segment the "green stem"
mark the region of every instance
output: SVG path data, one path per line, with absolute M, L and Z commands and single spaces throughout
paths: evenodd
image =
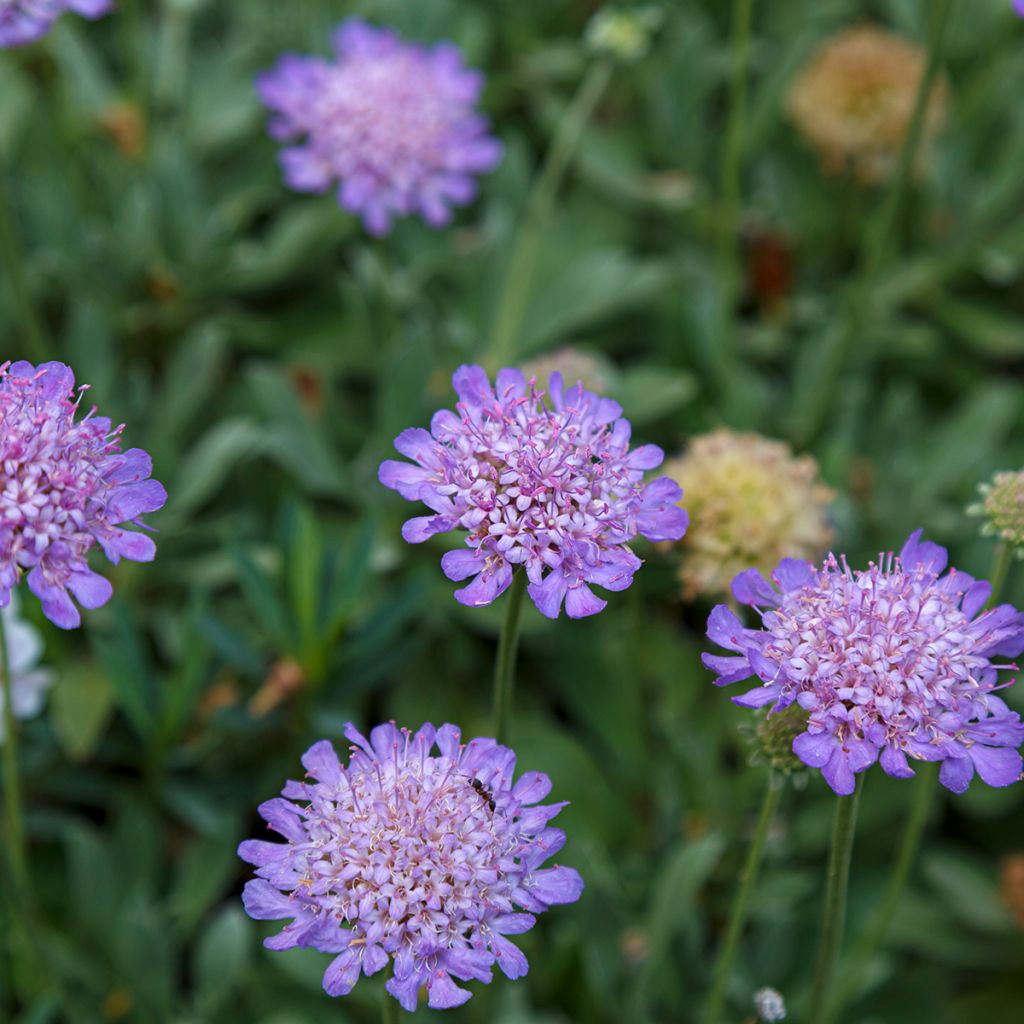
M 751 899 L 759 872 L 767 833 L 777 809 L 782 789 L 780 781 L 770 774 L 755 832 L 740 878 L 740 884 L 735 897 L 725 939 L 716 960 L 711 993 L 704 1014 L 705 1024 L 717 1024 L 721 1020 L 727 989 L 740 939 L 746 920 Z
M 381 1013 L 382 1024 L 398 1024 L 399 1018 L 398 1010 L 399 1006 L 398 1002 L 388 993 L 384 990 L 382 1000 L 382 1015 Z
M 731 67 L 728 116 L 722 157 L 720 183 L 720 213 L 718 223 L 718 284 L 720 296 L 720 336 L 715 358 L 720 387 L 725 387 L 733 380 L 732 369 L 735 362 L 734 308 L 741 274 L 738 255 L 738 234 L 740 214 L 743 143 L 754 0 L 733 0 L 730 58 Z
M 848 883 L 857 812 L 862 786 L 863 775 L 858 775 L 853 795 L 837 798 L 828 870 L 822 929 L 817 963 L 811 998 L 811 1011 L 807 1019 L 815 1024 L 825 1024 L 833 994 L 834 980 L 845 923 Z
M 1005 585 L 1015 553 L 1012 545 L 1002 541 L 996 545 L 993 557 L 993 562 L 990 574 L 990 580 L 992 591 L 987 604 L 990 608 L 998 603 L 1003 589 Z
M 4 795 L 7 826 L 5 833 L 11 865 L 18 883 L 24 886 L 27 875 L 21 793 L 21 785 L 19 773 L 16 722 L 13 710 L 10 658 L 4 617 L 0 613 L 0 673 L 2 677 L 4 735 L 3 740 Z
M 915 159 L 920 145 L 929 100 L 940 70 L 953 0 L 936 0 L 931 13 L 927 45 L 927 62 L 917 90 L 912 117 L 900 150 L 896 169 L 876 221 L 865 235 L 860 271 L 847 293 L 845 314 L 842 323 L 821 342 L 823 350 L 819 372 L 808 376 L 808 393 L 802 398 L 802 422 L 798 423 L 797 438 L 804 444 L 817 432 L 826 410 L 831 407 L 835 387 L 857 348 L 867 354 L 862 338 L 866 317 L 874 307 L 876 287 L 887 260 L 891 243 L 912 175 Z
M 30 296 L 25 270 L 25 259 L 17 235 L 14 212 L 14 205 L 9 178 L 0 167 L 0 255 L 21 329 L 25 353 L 35 362 L 45 362 L 48 358 L 48 348 Z
M 897 168 L 892 184 L 888 192 L 875 229 L 867 238 L 867 252 L 862 271 L 859 291 L 863 297 L 872 289 L 884 264 L 900 210 L 909 185 L 922 136 L 928 104 L 940 70 L 946 33 L 954 0 L 937 0 L 932 12 L 927 45 L 927 61 L 924 73 L 919 83 L 910 125 L 900 150 Z
M 513 577 L 506 600 L 506 617 L 499 640 L 495 665 L 493 706 L 495 739 L 500 743 L 505 743 L 508 737 L 515 678 L 516 655 L 518 645 L 520 617 L 527 584 L 526 572 L 521 569 L 513 570 Z
M 869 962 L 887 934 L 899 904 L 918 851 L 935 789 L 935 776 L 931 765 L 919 764 L 913 784 L 912 802 L 884 898 L 871 925 L 863 934 L 851 954 L 848 968 L 843 974 L 836 999 L 831 1009 L 832 1020 L 837 1017 L 846 1001 L 857 994 L 862 985 Z
M 556 194 L 584 129 L 606 88 L 611 76 L 612 64 L 610 60 L 600 60 L 591 65 L 560 123 L 550 146 L 544 167 L 534 183 L 527 201 L 523 222 L 515 239 L 498 302 L 492 330 L 488 354 L 491 361 L 499 368 L 513 362 L 518 335 L 528 302 L 544 232 L 550 221 Z

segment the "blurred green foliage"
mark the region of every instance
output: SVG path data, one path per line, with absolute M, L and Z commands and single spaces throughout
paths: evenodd
M 343 723 L 457 721 L 468 735 L 489 731 L 489 676 L 501 609 L 463 610 L 436 564 L 444 543 L 408 548 L 398 534 L 408 508 L 375 481 L 395 433 L 450 403 L 449 371 L 483 355 L 511 245 L 537 165 L 589 61 L 581 36 L 595 4 L 582 0 L 120 1 L 118 13 L 94 24 L 66 16 L 42 44 L 0 54 L 0 174 L 15 208 L 28 292 L 51 354 L 70 363 L 104 412 L 127 423 L 126 440 L 149 449 L 171 499 L 158 516 L 158 561 L 115 570 L 116 598 L 71 636 L 46 628 L 47 660 L 60 674 L 47 713 L 22 732 L 43 963 L 19 965 L 40 983 L 38 1000 L 10 1020 L 305 1023 L 376 1020 L 381 985 L 366 981 L 340 1002 L 320 991 L 325 954 L 264 952 L 258 940 L 272 929 L 245 918 L 238 895 L 248 873 L 234 846 L 263 827 L 254 808 L 299 772 L 299 753 L 321 736 L 339 740 Z M 840 498 L 834 509 L 839 542 L 855 563 L 895 546 L 916 526 L 953 549 L 956 565 L 984 574 L 993 551 L 961 513 L 983 477 L 1024 464 L 1024 28 L 998 0 L 958 1 L 948 48 L 951 113 L 927 178 L 913 192 L 851 358 L 831 382 L 822 367 L 881 194 L 823 176 L 782 112 L 785 87 L 821 37 L 868 17 L 922 40 L 929 0 L 790 0 L 756 5 L 741 214 L 747 263 L 769 242 L 792 280 L 781 303 L 768 307 L 748 274 L 735 316 L 738 359 L 721 386 L 714 247 L 727 78 L 729 3 L 678 0 L 643 60 L 615 70 L 548 222 L 516 357 L 572 342 L 605 352 L 620 368 L 616 391 L 638 436 L 677 450 L 689 435 L 723 423 L 789 439 L 815 454 Z M 713 689 L 699 661 L 706 607 L 680 604 L 670 555 L 646 549 L 647 566 L 597 620 L 550 623 L 525 615 L 514 734 L 520 765 L 550 773 L 570 838 L 564 856 L 588 881 L 581 903 L 551 912 L 522 942 L 533 967 L 526 981 L 480 986 L 454 1022 L 693 1021 L 700 1005 L 764 782 L 737 730 L 750 716 Z M 251 79 L 286 49 L 324 53 L 329 27 L 356 12 L 422 39 L 453 38 L 489 77 L 484 103 L 508 156 L 447 233 L 408 222 L 374 242 L 329 197 L 294 196 L 283 188 Z M 889 940 L 847 1021 L 1014 1023 L 1024 1004 L 1024 934 L 1000 894 L 1003 858 L 1024 856 L 1024 790 L 974 790 L 936 805 L 925 849 Z M 732 1020 L 751 1016 L 753 989 L 772 984 L 798 1008 L 812 966 L 832 799 L 817 773 L 805 791 L 784 796 L 731 994 Z M 854 937 L 879 899 L 911 792 L 875 769 L 866 782 L 852 878 L 850 932 Z M 12 281 L 0 281 L 0 338 L 3 357 L 28 355 Z

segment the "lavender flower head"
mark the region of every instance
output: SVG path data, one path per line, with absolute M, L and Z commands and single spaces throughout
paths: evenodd
M 138 517 L 163 507 L 167 495 L 161 483 L 151 479 L 152 465 L 149 455 L 140 449 L 119 450 L 121 427 L 113 429 L 110 420 L 90 412 L 77 422 L 75 418 L 85 386 L 76 389 L 72 369 L 55 361 L 35 367 L 26 362 L 0 365 L 0 607 L 7 606 L 23 572 L 27 572 L 29 589 L 41 600 L 44 614 L 58 626 L 69 630 L 81 624 L 72 596 L 85 608 L 100 608 L 113 593 L 110 582 L 88 568 L 87 553 L 97 542 L 109 560 L 152 561 L 156 546 L 149 536 L 122 528 L 125 523 L 144 526 Z
M 59 16 L 66 11 L 71 11 L 91 19 L 99 17 L 109 12 L 113 6 L 112 0 L 0 0 L 0 48 L 11 48 L 29 44 L 45 35 Z
M 284 929 L 264 942 L 272 950 L 306 947 L 337 954 L 323 976 L 324 989 L 330 996 L 348 995 L 362 974 L 373 975 L 393 960 L 394 970 L 385 987 L 407 1011 L 413 1011 L 424 987 L 431 1008 L 451 1008 L 471 998 L 453 979 L 490 981 L 495 963 L 512 980 L 527 974 L 528 960 L 507 936 L 524 933 L 550 905 L 577 901 L 584 885 L 577 871 L 567 867 L 540 867 L 564 846 L 565 834 L 548 824 L 566 804 L 540 804 L 552 787 L 547 775 L 527 771 L 513 784 L 515 753 L 491 739 L 475 739 L 464 745 L 457 727 L 424 725 L 416 734 L 391 724 L 375 727 L 368 740 L 349 723 L 344 733 L 353 744 L 348 767 L 342 765 L 329 741 L 316 742 L 302 758 L 309 782 L 287 782 L 282 796 L 260 805 L 260 814 L 287 843 L 248 840 L 239 846 L 239 855 L 258 869 L 242 894 L 247 913 L 255 919 L 291 919 Z
M 735 599 L 760 611 L 763 629 L 746 629 L 725 605 L 716 606 L 709 619 L 708 636 L 733 656 L 704 655 L 704 664 L 718 674 L 716 685 L 727 685 L 756 676 L 762 684 L 732 701 L 747 708 L 773 704 L 772 713 L 797 703 L 808 715 L 806 729 L 793 739 L 793 752 L 808 766 L 821 769 L 832 790 L 844 796 L 854 791 L 854 776 L 878 760 L 887 775 L 903 778 L 914 774 L 907 759 L 941 762 L 940 781 L 953 792 L 965 791 L 976 771 L 987 785 L 1006 786 L 1021 778 L 1024 723 L 994 692 L 1008 684 L 999 680 L 1000 671 L 1017 669 L 1001 660 L 1024 651 L 1024 616 L 1008 604 L 982 611 L 992 586 L 954 569 L 944 574 L 948 552 L 934 542 L 921 542 L 919 530 L 911 535 L 897 558 L 890 554 L 861 572 L 830 556 L 819 570 L 802 561 L 784 559 L 772 575 L 774 587 L 755 569 L 739 574 L 732 585 Z
M 436 412 L 429 430 L 408 428 L 397 437 L 394 447 L 416 464 L 386 460 L 378 472 L 381 482 L 407 499 L 426 503 L 435 514 L 407 520 L 402 536 L 413 544 L 458 528 L 467 532 L 466 545 L 446 553 L 440 564 L 451 581 L 473 580 L 454 595 L 463 605 L 488 605 L 509 586 L 514 568 L 521 565 L 528 575 L 530 596 L 543 615 L 556 619 L 564 602 L 569 617 L 578 618 L 600 612 L 607 603 L 592 592 L 590 583 L 614 591 L 626 590 L 641 562 L 628 545 L 638 534 L 655 541 L 678 540 L 686 530 L 687 515 L 677 504 L 683 492 L 666 476 L 644 484 L 643 473 L 663 462 L 663 451 L 653 444 L 629 450 L 631 428 L 618 403 L 586 391 L 581 383 L 566 390 L 560 373 L 551 373 L 546 393 L 516 369 L 500 370 L 494 388 L 480 366 L 460 366 L 452 380 L 460 400 L 455 411 Z
M 388 234 L 394 217 L 419 213 L 432 228 L 448 223 L 452 207 L 469 203 L 476 193 L 475 176 L 496 168 L 502 156 L 502 144 L 488 134 L 488 121 L 474 109 L 483 86 L 482 73 L 465 67 L 460 50 L 450 42 L 428 47 L 403 41 L 393 32 L 353 18 L 342 23 L 333 35 L 334 60 L 286 54 L 274 69 L 257 77 L 257 90 L 264 104 L 276 115 L 270 122 L 270 133 L 279 141 L 296 143 L 281 151 L 281 162 L 287 185 L 299 191 L 321 193 L 337 183 L 339 205 L 363 218 L 366 229 L 373 235 Z

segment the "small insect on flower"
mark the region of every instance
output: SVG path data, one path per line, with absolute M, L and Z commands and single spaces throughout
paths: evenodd
M 732 588 L 735 599 L 758 610 L 763 628 L 747 629 L 726 605 L 718 605 L 709 616 L 708 637 L 733 655 L 703 655 L 704 664 L 717 674 L 716 685 L 728 685 L 756 676 L 762 684 L 732 702 L 753 709 L 771 704 L 773 714 L 797 703 L 808 715 L 806 728 L 791 741 L 794 753 L 809 767 L 819 768 L 834 791 L 845 796 L 854 790 L 855 775 L 878 761 L 889 776 L 912 777 L 909 760 L 941 762 L 940 781 L 955 793 L 965 791 L 976 771 L 989 786 L 1009 786 L 1021 777 L 1024 722 L 995 692 L 1005 686 L 998 674 L 1018 668 L 1005 660 L 1024 651 L 1024 616 L 1008 604 L 982 611 L 993 588 L 954 568 L 945 574 L 947 551 L 915 532 L 898 555 L 883 556 L 865 570 L 852 570 L 843 558 L 829 557 L 819 569 L 797 559 L 783 559 L 768 581 L 755 569 L 737 575 Z
M 262 804 L 260 814 L 287 842 L 247 841 L 239 846 L 239 855 L 258 869 L 243 893 L 244 906 L 253 919 L 290 919 L 284 930 L 264 942 L 270 950 L 310 947 L 337 955 L 323 975 L 324 990 L 331 996 L 348 995 L 362 974 L 373 975 L 394 961 L 386 989 L 408 1012 L 415 1010 L 421 990 L 426 990 L 428 1006 L 439 1009 L 461 1005 L 472 995 L 452 979 L 490 981 L 495 964 L 512 980 L 527 974 L 528 960 L 506 936 L 526 933 L 549 906 L 577 901 L 584 883 L 574 868 L 541 866 L 564 846 L 566 834 L 548 824 L 566 804 L 540 804 L 552 787 L 547 775 L 528 771 L 513 782 L 516 754 L 491 739 L 477 738 L 464 745 L 457 727 L 425 725 L 415 734 L 391 724 L 375 727 L 368 740 L 350 724 L 344 733 L 353 744 L 348 766 L 342 765 L 329 741 L 317 742 L 302 758 L 309 782 L 287 782 L 281 797 Z
M 481 797 L 486 803 L 492 813 L 496 810 L 496 804 L 490 791 L 479 779 L 475 778 L 472 781 L 472 787 Z
M 113 591 L 110 582 L 90 569 L 86 556 L 97 542 L 109 560 L 152 561 L 156 551 L 154 541 L 143 533 L 124 529 L 125 523 L 145 528 L 140 516 L 162 508 L 168 495 L 160 483 L 151 479 L 152 461 L 142 449 L 120 450 L 121 426 L 113 429 L 110 419 L 95 415 L 95 408 L 79 420 L 75 419 L 85 387 L 76 388 L 72 370 L 62 363 L 50 362 L 36 367 L 26 362 L 0 365 L 0 607 L 5 606 L 25 571 L 30 591 L 41 600 L 44 614 L 59 627 L 69 629 L 81 624 L 72 596 L 85 608 L 98 608 L 108 601 Z
M 278 141 L 294 143 L 280 153 L 285 182 L 296 191 L 323 193 L 336 184 L 340 206 L 362 217 L 366 229 L 375 236 L 389 233 L 394 218 L 418 213 L 433 228 L 449 222 L 452 207 L 468 204 L 476 194 L 476 176 L 495 169 L 504 153 L 501 143 L 490 135 L 488 122 L 475 108 L 485 80 L 480 72 L 465 67 L 460 50 L 447 42 L 430 47 L 404 41 L 392 31 L 352 18 L 341 24 L 333 35 L 334 60 L 288 54 L 272 70 L 257 77 L 256 86 L 261 100 L 274 114 L 269 131 Z
M 47 33 L 61 14 L 70 11 L 91 19 L 97 18 L 109 12 L 113 7 L 113 0 L 0 0 L 0 48 L 11 48 L 26 45 L 35 41 Z
M 467 531 L 466 546 L 447 552 L 440 564 L 450 580 L 474 579 L 454 596 L 469 607 L 489 604 L 509 586 L 514 568 L 522 566 L 528 577 L 530 597 L 544 616 L 557 618 L 564 603 L 568 616 L 578 618 L 600 612 L 607 603 L 592 592 L 590 583 L 614 591 L 626 590 L 641 562 L 628 545 L 639 535 L 657 541 L 680 539 L 688 524 L 679 487 L 666 476 L 644 483 L 644 472 L 660 465 L 664 454 L 655 444 L 629 449 L 631 428 L 618 403 L 585 390 L 581 383 L 566 390 L 560 372 L 551 374 L 546 392 L 516 369 L 500 370 L 494 387 L 481 366 L 461 366 L 452 377 L 459 400 L 456 411 L 443 410 L 434 415 L 430 430 L 407 429 L 396 438 L 395 448 L 416 463 L 387 460 L 380 467 L 379 480 L 408 500 L 424 502 L 435 513 L 406 521 L 402 536 L 412 544 L 455 529 Z

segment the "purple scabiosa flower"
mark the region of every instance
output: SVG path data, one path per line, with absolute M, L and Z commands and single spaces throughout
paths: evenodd
M 149 455 L 140 449 L 119 450 L 121 426 L 113 430 L 110 419 L 94 415 L 95 409 L 76 422 L 75 418 L 85 386 L 76 389 L 72 369 L 55 361 L 36 367 L 26 362 L 0 365 L 0 608 L 7 605 L 23 571 L 28 573 L 28 588 L 41 600 L 44 614 L 59 627 L 69 629 L 81 624 L 72 596 L 85 608 L 96 608 L 106 603 L 113 591 L 108 580 L 89 569 L 86 556 L 96 542 L 115 565 L 122 557 L 136 561 L 153 560 L 156 545 L 147 535 L 122 528 L 127 523 L 144 527 L 139 517 L 163 507 L 167 495 L 161 483 L 151 479 L 152 465 Z
M 516 369 L 500 370 L 494 388 L 481 366 L 461 366 L 452 378 L 459 400 L 456 413 L 445 409 L 435 414 L 430 429 L 405 429 L 394 442 L 399 452 L 416 462 L 385 461 L 378 472 L 381 482 L 407 499 L 426 503 L 435 514 L 406 521 L 402 536 L 412 544 L 455 529 L 467 530 L 466 546 L 448 552 L 442 559 L 442 568 L 451 580 L 474 579 L 455 596 L 469 607 L 489 604 L 509 586 L 515 566 L 522 565 L 529 579 L 529 594 L 542 614 L 556 619 L 564 602 L 569 617 L 578 618 L 600 612 L 607 603 L 592 592 L 589 583 L 614 591 L 626 590 L 641 562 L 628 545 L 638 534 L 655 541 L 678 540 L 686 530 L 687 515 L 676 503 L 683 497 L 678 485 L 664 476 L 644 484 L 643 473 L 663 462 L 663 451 L 653 444 L 629 450 L 630 426 L 617 402 L 586 391 L 581 383 L 566 390 L 560 373 L 551 373 L 546 393 Z
M 565 834 L 548 824 L 566 804 L 540 804 L 552 787 L 547 775 L 527 771 L 513 784 L 516 757 L 510 749 L 482 737 L 463 745 L 457 727 L 425 725 L 414 734 L 391 723 L 373 729 L 368 740 L 349 723 L 344 733 L 352 743 L 348 767 L 342 765 L 329 741 L 316 742 L 301 759 L 310 781 L 286 783 L 282 796 L 260 805 L 260 814 L 287 843 L 248 840 L 239 846 L 239 855 L 258 869 L 242 894 L 247 913 L 255 919 L 292 919 L 283 931 L 265 940 L 271 950 L 306 947 L 337 954 L 323 976 L 324 990 L 333 997 L 348 994 L 361 976 L 378 973 L 392 958 L 395 969 L 385 988 L 411 1013 L 424 987 L 431 1008 L 451 1008 L 471 998 L 453 979 L 490 981 L 495 963 L 512 980 L 527 974 L 528 960 L 507 936 L 527 931 L 550 905 L 575 902 L 584 888 L 580 875 L 570 867 L 540 867 L 564 846 Z
M 503 154 L 501 143 L 488 134 L 488 122 L 475 109 L 483 84 L 482 73 L 465 67 L 460 49 L 448 42 L 429 47 L 404 41 L 393 32 L 352 17 L 333 33 L 334 61 L 291 54 L 283 56 L 274 69 L 257 77 L 259 98 L 275 114 L 269 132 L 280 141 L 298 143 L 283 150 L 280 158 L 287 185 L 299 191 L 322 193 L 337 182 L 339 204 L 362 218 L 369 233 L 381 236 L 389 231 L 394 217 L 419 213 L 430 226 L 439 227 L 450 221 L 451 207 L 470 203 L 476 192 L 475 176 L 496 168 Z
M 704 664 L 718 674 L 716 685 L 727 685 L 756 676 L 762 684 L 732 701 L 747 708 L 773 704 L 773 713 L 797 703 L 808 715 L 805 729 L 793 739 L 793 752 L 808 766 L 821 769 L 832 790 L 844 796 L 854 790 L 854 776 L 877 761 L 894 778 L 914 775 L 908 760 L 941 761 L 940 781 L 954 792 L 964 792 L 976 771 L 987 785 L 1006 786 L 1020 779 L 1022 764 L 1018 749 L 1024 741 L 1024 724 L 994 691 L 1003 687 L 998 672 L 1018 667 L 1001 661 L 1024 651 L 1024 616 L 1008 604 L 982 611 L 992 586 L 954 569 L 945 574 L 947 551 L 916 533 L 911 534 L 898 557 L 887 555 L 861 572 L 830 556 L 818 571 L 809 563 L 785 558 L 771 576 L 775 587 L 753 568 L 735 577 L 732 590 L 736 599 L 759 610 L 763 629 L 746 629 L 727 607 L 719 604 L 710 614 L 708 636 L 733 656 L 704 655 Z
M 67 10 L 89 18 L 97 18 L 109 12 L 113 6 L 112 0 L 0 0 L 0 48 L 9 48 L 26 45 L 37 40 L 48 32 L 57 18 Z

